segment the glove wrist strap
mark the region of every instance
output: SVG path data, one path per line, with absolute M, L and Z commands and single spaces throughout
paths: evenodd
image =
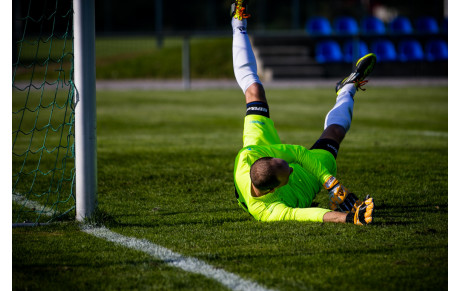
M 350 212 L 349 212 L 346 217 L 346 223 L 354 223 L 354 213 Z

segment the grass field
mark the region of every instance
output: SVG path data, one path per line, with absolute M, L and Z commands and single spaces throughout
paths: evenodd
M 97 68 L 96 75 L 97 79 L 123 79 L 174 78 L 179 79 L 182 75 L 182 54 L 183 38 L 178 38 L 171 37 L 165 38 L 162 47 L 158 47 L 154 37 L 99 37 L 95 41 L 96 64 Z M 22 43 L 20 54 L 21 66 L 13 70 L 14 80 L 28 81 L 32 79 L 36 82 L 43 81 L 45 77 L 49 80 L 63 80 L 68 81 L 72 57 L 72 40 L 66 40 L 54 39 L 45 43 L 32 40 L 28 40 Z M 233 78 L 231 43 L 231 34 L 223 37 L 194 37 L 190 39 L 190 74 L 192 78 Z
M 242 93 L 238 90 L 156 91 L 97 91 L 97 103 L 99 223 L 122 235 L 145 239 L 184 255 L 194 257 L 267 287 L 280 290 L 360 289 L 365 290 L 446 290 L 448 278 L 448 145 L 447 87 L 389 88 L 373 87 L 371 81 L 367 91 L 357 94 L 352 127 L 341 147 L 338 159 L 338 178 L 351 190 L 361 196 L 371 193 L 376 203 L 375 224 L 363 227 L 351 225 L 289 222 L 263 223 L 255 221 L 236 204 L 233 187 L 233 159 L 241 147 L 244 106 Z M 84 233 L 76 223 L 66 222 L 48 226 L 13 229 L 13 289 L 70 290 L 226 290 L 218 282 L 168 266 L 165 262 L 138 251 L 131 250 Z M 271 114 L 283 142 L 311 146 L 320 135 L 325 115 L 334 104 L 334 90 L 330 89 L 267 90 Z M 314 201 L 321 207 L 327 207 L 327 195 L 323 190 Z

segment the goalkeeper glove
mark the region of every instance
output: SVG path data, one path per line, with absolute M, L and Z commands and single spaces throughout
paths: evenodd
M 357 207 L 361 204 L 361 202 L 354 193 L 350 193 L 336 178 L 332 176 L 324 183 L 324 187 L 329 193 L 329 199 L 330 209 L 335 211 L 336 210 L 343 212 L 355 212 Z
M 353 223 L 357 225 L 363 225 L 372 223 L 373 219 L 374 205 L 373 197 L 372 199 L 369 195 L 367 195 L 364 202 L 358 207 L 355 213 L 351 212 L 347 214 L 346 221 L 346 222 L 351 223 Z

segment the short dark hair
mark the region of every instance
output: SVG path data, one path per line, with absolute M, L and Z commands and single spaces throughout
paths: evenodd
M 253 184 L 257 189 L 262 190 L 270 190 L 275 188 L 280 185 L 280 181 L 278 179 L 276 175 L 277 166 L 274 166 L 271 162 L 273 158 L 271 157 L 262 157 L 254 162 L 251 167 L 250 172 L 250 177 Z

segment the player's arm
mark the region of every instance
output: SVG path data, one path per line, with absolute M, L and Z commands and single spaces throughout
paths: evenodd
M 323 218 L 326 213 L 332 211 L 328 209 L 318 208 L 293 208 L 286 205 L 280 202 L 275 202 L 270 204 L 259 204 L 257 209 L 252 209 L 251 214 L 258 220 L 267 222 L 270 221 L 287 221 L 289 220 L 300 221 L 323 222 Z
M 347 223 L 353 223 L 357 225 L 364 225 L 369 224 L 373 222 L 374 207 L 374 203 L 373 198 L 367 195 L 364 202 L 360 203 L 357 208 L 355 212 L 344 213 L 344 212 L 331 211 L 324 214 L 323 219 L 324 222 Z
M 292 145 L 277 145 L 270 148 L 275 157 L 283 159 L 289 163 L 298 163 L 305 169 L 314 175 L 323 186 L 329 193 L 330 207 L 331 210 L 336 210 L 344 212 L 355 212 L 358 206 L 362 203 L 355 194 L 351 193 L 329 172 L 327 168 L 322 165 L 320 161 L 312 156 L 311 152 L 302 146 Z
M 318 180 L 329 193 L 329 197 L 330 209 L 346 212 L 354 211 L 361 203 L 361 201 L 354 194 L 349 192 L 328 170 L 320 161 L 312 156 L 311 152 L 302 146 L 288 145 L 278 145 L 272 148 L 277 157 L 286 160 L 289 164 L 294 162 L 299 164 L 309 172 L 316 176 Z
M 362 203 L 357 197 L 354 193 L 350 193 L 335 177 L 331 176 L 322 186 L 329 192 L 329 202 L 331 210 L 336 210 L 344 212 L 355 212 L 358 206 Z
M 321 222 L 344 223 L 353 223 L 357 225 L 371 224 L 373 220 L 374 203 L 372 198 L 368 196 L 365 201 L 359 205 L 356 212 L 350 212 L 348 213 L 333 211 L 321 208 L 295 208 L 289 207 L 280 202 L 276 202 L 268 205 L 262 203 L 257 206 L 257 210 L 253 208 L 251 212 L 257 220 L 268 222 L 269 221 L 283 221 L 287 220 Z
M 334 211 L 329 211 L 324 214 L 323 219 L 324 222 L 343 223 L 347 222 L 346 221 L 347 213 L 340 212 Z
M 329 191 L 330 205 L 331 210 L 337 210 L 348 214 L 347 218 L 347 222 L 352 222 L 356 224 L 367 224 L 372 222 L 373 218 L 374 203 L 373 199 L 368 194 L 363 202 L 356 197 L 353 193 L 349 193 L 347 189 L 334 177 L 331 177 L 323 186 Z
M 357 207 L 355 212 L 344 213 L 344 212 L 331 211 L 324 214 L 323 221 L 325 222 L 348 223 L 353 223 L 357 225 L 362 225 L 369 224 L 373 222 L 374 207 L 374 203 L 373 198 L 367 195 L 364 202 L 360 203 Z
M 278 145 L 274 145 L 270 147 L 271 154 L 275 157 L 282 159 L 289 163 L 296 163 L 300 165 L 309 172 L 313 174 L 318 180 L 323 185 L 332 175 L 327 169 L 327 168 L 322 165 L 320 161 L 313 157 L 311 153 L 304 147 L 296 145 L 290 145 L 280 144 Z

